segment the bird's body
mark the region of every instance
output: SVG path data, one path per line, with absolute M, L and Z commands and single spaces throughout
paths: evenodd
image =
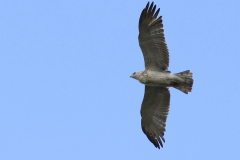
M 147 70 L 143 71 L 134 73 L 139 76 L 135 76 L 136 79 L 139 80 L 140 83 L 150 86 L 163 87 L 170 87 L 177 83 L 179 83 L 184 82 L 184 78 L 183 80 L 182 78 L 170 73 L 171 72 L 165 71 L 167 72 L 152 71 Z
M 191 92 L 193 83 L 192 74 L 189 70 L 174 74 L 167 70 L 169 63 L 169 53 L 165 39 L 164 31 L 162 21 L 162 16 L 158 17 L 158 15 L 160 8 L 155 12 L 157 6 L 152 3 L 149 7 L 149 2 L 143 10 L 140 17 L 139 22 L 139 44 L 143 54 L 145 63 L 145 71 L 135 72 L 130 76 L 137 80 L 141 83 L 145 85 L 145 92 L 143 101 L 141 107 L 141 118 L 142 116 L 141 125 L 143 131 L 151 142 L 158 148 L 163 147 L 162 141 L 165 142 L 164 135 L 165 130 L 166 132 L 166 122 L 169 110 L 170 102 L 170 93 L 168 87 L 173 87 L 187 94 Z

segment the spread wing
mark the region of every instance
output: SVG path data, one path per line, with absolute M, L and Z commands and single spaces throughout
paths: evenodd
M 144 9 L 141 14 L 139 21 L 139 44 L 141 49 L 143 53 L 145 64 L 145 68 L 146 70 L 159 71 L 164 71 L 168 68 L 169 64 L 169 54 L 166 42 L 165 41 L 164 31 L 162 21 L 162 17 L 161 15 L 158 19 L 157 17 L 160 10 L 160 7 L 155 13 L 156 6 L 155 4 L 153 8 L 153 1 L 150 6 L 149 8 L 149 1 L 147 5 Z
M 141 108 L 141 114 L 142 118 L 141 123 L 143 132 L 145 133 L 149 140 L 153 143 L 155 147 L 156 147 L 160 149 L 159 143 L 163 148 L 163 144 L 162 141 L 165 142 L 164 135 L 165 130 L 166 131 L 165 126 L 166 128 L 166 122 L 169 110 L 170 100 L 170 93 L 168 88 L 166 87 L 161 87 L 145 86 L 145 93 Z

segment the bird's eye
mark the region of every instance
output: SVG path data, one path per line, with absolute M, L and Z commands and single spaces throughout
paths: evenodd
M 137 72 L 132 73 L 135 74 Z

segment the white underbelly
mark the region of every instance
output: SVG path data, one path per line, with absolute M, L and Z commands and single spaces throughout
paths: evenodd
M 176 83 L 178 83 L 182 81 L 182 79 L 177 76 L 167 72 L 160 72 L 152 71 L 148 71 L 148 75 L 145 77 L 143 82 L 145 82 L 144 84 L 152 86 L 171 86 L 171 84 Z

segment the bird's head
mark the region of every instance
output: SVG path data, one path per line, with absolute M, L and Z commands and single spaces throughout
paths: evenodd
M 139 79 L 142 74 L 142 72 L 134 72 L 130 77 L 135 79 L 139 80 Z

